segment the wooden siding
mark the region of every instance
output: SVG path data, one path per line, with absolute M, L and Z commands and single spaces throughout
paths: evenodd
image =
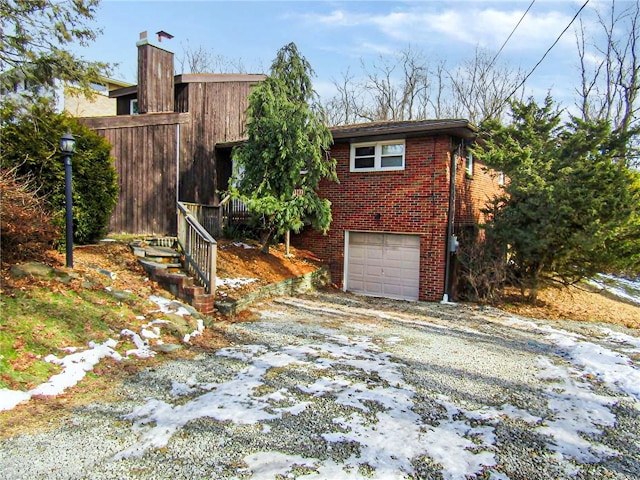
M 176 180 L 177 174 L 176 141 L 180 123 L 189 119 L 187 114 L 166 114 L 146 117 L 135 116 L 82 119 L 83 123 L 94 129 L 112 144 L 112 154 L 115 159 L 115 166 L 118 173 L 119 197 L 110 222 L 110 231 L 147 234 L 175 234 L 177 228 L 176 219 L 176 203 L 177 199 Z M 149 120 L 146 125 L 140 121 L 145 119 Z
M 143 41 L 138 43 L 138 113 L 174 112 L 174 78 L 173 53 L 162 49 Z
M 243 139 L 246 119 L 247 98 L 255 82 L 205 82 L 188 84 L 188 92 L 183 94 L 188 98 L 191 123 L 182 130 L 181 155 L 187 160 L 181 163 L 180 178 L 180 196 L 182 200 L 189 202 L 215 205 L 220 201 L 219 190 L 226 188 L 227 179 L 218 179 L 216 173 L 216 144 Z
M 243 81 L 221 82 L 219 78 L 212 82 L 191 82 L 178 85 L 172 97 L 172 112 L 82 119 L 83 123 L 92 128 L 111 142 L 119 176 L 120 198 L 110 224 L 111 232 L 176 234 L 176 200 L 215 206 L 220 202 L 219 190 L 228 189 L 228 177 L 231 171 L 228 148 L 223 155 L 225 164 L 218 168 L 216 160 L 216 144 L 234 142 L 244 137 L 248 96 L 256 81 L 252 77 Z M 188 113 L 173 113 L 173 99 L 177 111 L 188 110 Z M 128 102 L 131 89 L 123 97 Z M 179 161 L 175 159 L 179 149 Z

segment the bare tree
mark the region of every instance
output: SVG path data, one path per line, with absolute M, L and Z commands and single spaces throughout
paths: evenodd
M 201 46 L 194 47 L 190 45 L 187 39 L 186 44 L 182 44 L 183 55 L 176 58 L 178 67 L 181 73 L 246 73 L 247 71 L 242 60 L 230 58 L 216 53 Z
M 428 117 L 432 104 L 431 98 L 429 65 L 422 52 L 413 50 L 410 47 L 391 57 L 380 56 L 371 66 L 362 61 L 361 68 L 363 75 L 359 80 L 348 69 L 339 81 L 333 81 L 337 94 L 324 104 L 330 120 L 334 125 L 364 121 L 399 120 L 408 120 Z
M 342 75 L 340 80 L 333 79 L 333 84 L 337 93 L 325 103 L 324 108 L 328 121 L 330 125 L 339 125 L 355 123 L 362 118 L 357 115 L 362 109 L 362 97 L 356 87 L 355 78 L 351 73 L 349 68 Z
M 610 7 L 604 12 L 596 12 L 603 41 L 587 37 L 587 29 L 582 21 L 576 33 L 576 41 L 580 64 L 581 83 L 576 104 L 584 120 L 607 120 L 615 131 L 626 134 L 638 126 L 638 119 L 640 80 L 640 60 L 638 51 L 640 34 L 640 8 L 638 0 L 630 2 L 630 6 L 620 9 L 616 1 L 612 0 Z
M 519 69 L 515 70 L 505 63 L 495 64 L 495 56 L 490 56 L 488 52 L 477 48 L 473 58 L 464 62 L 455 69 L 447 72 L 450 81 L 451 95 L 456 116 L 464 117 L 475 123 L 481 123 L 488 119 L 501 117 L 508 105 L 507 101 L 515 94 L 523 95 L 525 85 L 520 85 L 524 77 L 524 73 Z
M 430 61 L 421 51 L 409 47 L 393 56 L 381 56 L 371 64 L 361 64 L 363 74 L 360 80 L 348 70 L 340 82 L 334 81 L 337 94 L 325 104 L 329 119 L 334 125 L 362 121 L 377 121 L 384 120 L 395 121 L 434 118 L 466 118 L 473 122 L 481 122 L 485 119 L 499 117 L 506 107 L 508 98 L 514 91 L 522 92 L 524 87 L 517 88 L 523 78 L 523 73 L 504 64 L 497 65 L 486 53 L 476 49 L 475 57 L 450 70 L 443 60 Z

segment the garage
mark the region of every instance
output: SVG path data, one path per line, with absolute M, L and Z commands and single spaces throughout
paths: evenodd
M 346 262 L 345 289 L 351 292 L 383 297 L 412 300 L 417 300 L 419 295 L 420 251 L 420 237 L 415 235 L 363 232 L 346 232 Z

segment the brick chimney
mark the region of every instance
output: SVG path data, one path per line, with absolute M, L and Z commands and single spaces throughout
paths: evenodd
M 147 37 L 147 31 L 140 33 L 140 39 L 137 43 L 138 53 L 138 113 L 143 114 L 147 113 L 168 112 L 174 112 L 174 53 L 150 43 Z

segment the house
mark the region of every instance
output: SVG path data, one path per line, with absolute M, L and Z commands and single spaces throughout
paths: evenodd
M 311 250 L 329 264 L 333 281 L 348 291 L 370 295 L 413 300 L 438 301 L 448 297 L 452 286 L 457 235 L 483 221 L 481 208 L 500 191 L 500 176 L 475 163 L 464 147 L 476 137 L 477 128 L 465 120 L 424 120 L 415 121 L 371 123 L 332 128 L 334 142 L 330 155 L 336 159 L 339 183 L 322 181 L 319 194 L 331 201 L 333 221 L 327 235 L 307 229 L 292 239 L 294 245 Z
M 456 237 L 483 221 L 481 208 L 500 190 L 500 177 L 475 164 L 466 147 L 476 137 L 477 128 L 467 121 L 455 119 L 370 123 L 332 128 L 334 142 L 330 155 L 337 160 L 338 183 L 322 181 L 319 194 L 332 202 L 333 222 L 326 236 L 309 229 L 291 238 L 294 244 L 313 251 L 329 265 L 333 281 L 352 292 L 403 299 L 437 301 L 448 298 L 454 284 Z M 253 86 L 264 79 L 264 75 L 196 74 L 175 75 L 173 71 L 173 53 L 148 41 L 144 34 L 138 43 L 138 84 L 110 92 L 117 103 L 117 116 L 82 120 L 112 143 L 120 183 L 120 197 L 111 221 L 111 232 L 176 234 L 176 201 L 219 206 L 221 193 L 227 189 L 232 170 L 231 149 L 243 141 L 248 96 Z
M 58 113 L 65 111 L 76 117 L 91 116 L 107 116 L 116 114 L 116 99 L 110 98 L 109 93 L 114 90 L 130 86 L 129 83 L 101 76 L 99 80 L 91 84 L 92 94 L 89 98 L 77 87 L 69 83 L 54 79 L 54 87 L 37 86 L 39 96 L 51 98 L 54 103 L 54 110 Z M 23 93 L 34 89 L 23 76 L 15 76 L 12 71 L 10 75 L 5 74 L 6 82 L 1 82 L 3 85 L 0 95 L 20 99 Z
M 231 145 L 243 137 L 248 96 L 254 86 L 266 77 L 260 74 L 174 74 L 174 54 L 163 46 L 152 43 L 143 31 L 137 44 L 138 60 L 138 84 L 108 92 L 110 97 L 116 102 L 116 116 L 83 118 L 82 122 L 106 138 L 113 146 L 112 153 L 119 176 L 119 198 L 110 222 L 110 231 L 115 232 L 154 234 L 176 234 L 176 200 L 207 205 L 218 205 L 221 192 L 227 190 L 231 171 Z

